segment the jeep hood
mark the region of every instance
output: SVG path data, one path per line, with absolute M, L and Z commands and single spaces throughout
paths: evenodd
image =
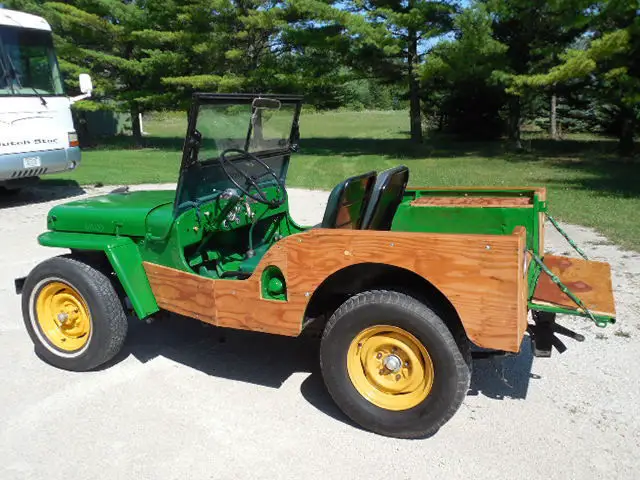
M 145 226 L 146 218 L 151 211 L 159 207 L 173 203 L 175 196 L 175 190 L 160 190 L 156 191 L 140 191 L 121 193 L 113 193 L 71 202 L 51 208 L 47 220 L 49 230 L 72 232 L 76 232 L 132 236 L 144 236 L 146 232 Z

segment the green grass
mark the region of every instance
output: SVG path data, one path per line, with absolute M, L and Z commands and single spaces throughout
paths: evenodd
M 637 162 L 621 160 L 614 154 L 616 143 L 609 139 L 582 135 L 556 142 L 532 136 L 525 141 L 526 153 L 512 153 L 503 142 L 461 142 L 451 138 L 435 137 L 427 139 L 423 145 L 413 145 L 407 141 L 408 120 L 406 112 L 335 112 L 303 114 L 301 121 L 301 152 L 293 158 L 287 185 L 328 190 L 347 176 L 373 169 L 380 170 L 404 162 L 411 170 L 410 183 L 414 185 L 543 185 L 548 187 L 550 210 L 556 217 L 569 222 L 594 227 L 621 245 L 640 250 L 640 167 Z M 164 114 L 147 119 L 144 126 L 149 135 L 147 142 L 150 148 L 132 149 L 128 138 L 112 139 L 107 146 L 83 151 L 83 164 L 76 172 L 61 174 L 58 178 L 70 179 L 82 184 L 128 184 L 148 182 L 176 182 L 186 122 L 186 115 Z

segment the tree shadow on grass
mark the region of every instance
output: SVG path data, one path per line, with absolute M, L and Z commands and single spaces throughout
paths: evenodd
M 531 142 L 530 151 L 520 154 L 510 154 L 505 157 L 508 162 L 544 162 L 545 166 L 566 171 L 566 177 L 560 180 L 556 179 L 549 179 L 544 182 L 549 186 L 555 186 L 589 191 L 607 195 L 615 195 L 623 197 L 635 197 L 640 196 L 640 183 L 638 179 L 640 172 L 640 161 L 637 159 L 620 157 L 616 152 L 617 145 L 613 140 L 605 139 L 581 141 L 575 140 L 552 141 L 539 139 Z
M 378 139 L 374 138 L 324 137 L 303 137 L 300 141 L 300 154 L 321 157 L 378 157 L 406 162 L 410 165 L 412 160 L 462 158 L 467 157 L 498 158 L 515 163 L 544 163 L 545 167 L 564 170 L 570 173 L 581 172 L 587 174 L 579 179 L 568 178 L 566 182 L 551 179 L 547 183 L 569 185 L 579 189 L 626 196 L 640 196 L 640 183 L 636 180 L 640 171 L 640 161 L 624 160 L 616 155 L 616 140 L 605 138 L 552 140 L 543 138 L 523 139 L 525 151 L 517 152 L 510 148 L 506 141 L 466 141 L 457 136 L 436 134 L 426 137 L 424 143 L 416 144 L 405 138 Z M 147 136 L 143 138 L 144 148 L 181 152 L 185 138 L 176 136 Z M 96 148 L 105 150 L 114 149 L 137 149 L 131 137 L 119 136 L 107 139 Z
M 455 141 L 438 137 L 429 138 L 423 144 L 416 144 L 407 139 L 385 139 L 337 137 L 333 138 L 314 137 L 300 139 L 300 152 L 305 155 L 326 156 L 344 156 L 349 157 L 370 155 L 409 160 L 414 159 L 439 158 L 451 158 L 469 156 L 497 157 L 504 154 L 505 146 L 499 142 L 469 142 Z

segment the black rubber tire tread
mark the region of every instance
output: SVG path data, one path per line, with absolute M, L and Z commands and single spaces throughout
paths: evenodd
M 63 255 L 46 260 L 35 267 L 25 281 L 22 296 L 23 321 L 32 340 L 37 355 L 51 365 L 67 370 L 78 371 L 92 370 L 107 362 L 120 352 L 125 341 L 128 327 L 128 323 L 122 302 L 109 278 L 99 270 L 69 255 Z M 35 332 L 31 323 L 29 307 L 31 293 L 39 282 L 49 277 L 56 277 L 69 282 L 84 298 L 91 313 L 93 331 L 86 350 L 78 357 L 66 357 L 58 355 L 45 346 Z
M 326 325 L 321 342 L 320 357 L 321 370 L 329 393 L 344 413 L 363 428 L 382 435 L 400 438 L 423 438 L 433 435 L 454 415 L 461 405 L 468 391 L 471 375 L 471 355 L 469 342 L 464 331 L 460 328 L 451 330 L 432 308 L 407 294 L 389 290 L 371 290 L 354 295 L 344 302 L 333 314 Z M 369 402 L 355 388 L 349 378 L 346 366 L 346 357 L 349 346 L 356 334 L 368 327 L 381 324 L 394 325 L 409 331 L 424 344 L 434 362 L 435 374 L 432 390 L 422 403 L 410 409 L 402 411 L 392 411 L 381 408 Z

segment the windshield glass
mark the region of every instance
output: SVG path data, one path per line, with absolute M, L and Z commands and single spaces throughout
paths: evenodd
M 296 108 L 295 104 L 278 102 L 278 106 L 274 108 L 255 108 L 251 103 L 241 104 L 201 104 L 198 113 L 196 127 L 202 137 L 198 157 L 200 162 L 218 158 L 223 151 L 231 148 L 245 150 L 254 153 L 289 149 L 289 141 Z
M 51 33 L 47 31 L 28 29 L 6 26 L 0 26 L 0 96 L 13 95 L 63 95 L 62 82 L 53 46 Z
M 178 210 L 189 207 L 189 202 L 202 201 L 228 188 L 236 189 L 235 182 L 255 195 L 256 190 L 247 177 L 251 178 L 262 189 L 272 194 L 278 183 L 259 162 L 243 153 L 247 151 L 260 158 L 283 184 L 285 179 L 292 147 L 290 141 L 294 130 L 294 143 L 297 139 L 297 127 L 294 128 L 301 105 L 300 99 L 268 99 L 252 97 L 221 98 L 213 95 L 198 102 L 193 110 L 186 142 L 187 147 L 184 156 L 176 203 Z M 236 168 L 227 163 L 227 175 L 219 162 L 221 153 L 229 149 L 236 149 L 240 151 L 228 152 L 225 156 Z

